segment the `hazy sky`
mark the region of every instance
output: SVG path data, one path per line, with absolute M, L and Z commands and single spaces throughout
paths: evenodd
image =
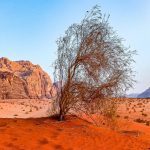
M 125 45 L 137 50 L 138 54 L 135 58 L 136 62 L 133 67 L 136 72 L 136 78 L 137 82 L 135 85 L 135 89 L 132 89 L 128 92 L 140 92 L 144 90 L 150 86 L 150 19 L 150 0 L 0 0 L 0 57 L 7 57 L 12 60 L 31 60 L 34 64 L 38 64 L 42 66 L 44 70 L 48 72 L 51 77 L 53 73 L 53 69 L 51 66 L 52 62 L 55 60 L 57 47 L 55 42 L 59 36 L 63 35 L 65 30 L 73 23 L 78 23 L 83 18 L 86 11 L 92 8 L 96 4 L 100 5 L 103 13 L 110 14 L 110 22 L 119 35 L 125 39 L 126 39 Z

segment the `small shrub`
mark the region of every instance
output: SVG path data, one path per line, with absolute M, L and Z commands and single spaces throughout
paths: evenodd
M 128 116 L 124 116 L 124 119 L 128 119 L 129 117 Z
M 30 109 L 29 112 L 32 112 L 32 109 Z
M 48 144 L 49 142 L 46 138 L 42 138 L 44 139 L 39 140 L 39 143 L 42 145 Z
M 147 117 L 149 115 L 142 113 L 142 116 Z
M 145 123 L 145 120 L 139 118 L 134 121 L 140 123 Z
M 150 126 L 150 121 L 147 121 L 146 124 L 148 126 Z

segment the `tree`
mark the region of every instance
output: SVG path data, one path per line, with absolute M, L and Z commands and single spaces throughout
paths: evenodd
M 66 31 L 64 36 L 59 38 L 57 41 L 58 48 L 57 53 L 58 57 L 54 64 L 55 68 L 54 75 L 55 81 L 61 81 L 60 91 L 57 94 L 57 98 L 55 102 L 57 103 L 59 114 L 59 119 L 63 120 L 65 115 L 70 111 L 80 110 L 78 109 L 86 110 L 85 104 L 89 103 L 94 102 L 95 99 L 99 99 L 98 101 L 104 102 L 106 97 L 118 97 L 131 87 L 133 83 L 133 73 L 131 65 L 133 61 L 134 61 L 132 57 L 135 52 L 127 48 L 123 45 L 122 40 L 108 23 L 109 18 L 110 17 L 102 14 L 100 8 L 96 5 L 89 11 L 87 13 L 81 23 L 77 24 L 72 24 Z

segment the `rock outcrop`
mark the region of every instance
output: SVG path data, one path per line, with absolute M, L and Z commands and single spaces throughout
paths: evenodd
M 0 58 L 0 99 L 23 99 L 27 98 L 34 99 L 51 98 L 52 94 L 51 89 L 52 91 L 52 83 L 50 78 L 47 73 L 43 71 L 41 67 L 38 65 L 33 65 L 31 62 L 27 61 L 10 61 L 9 59 L 5 58 Z
M 51 89 L 51 95 L 54 99 L 57 95 L 57 93 L 59 93 L 64 83 L 63 81 L 56 81 L 58 82 L 54 82 Z

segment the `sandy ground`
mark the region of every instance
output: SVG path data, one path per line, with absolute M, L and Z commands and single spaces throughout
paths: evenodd
M 145 124 L 150 126 L 150 99 L 132 99 L 130 99 L 126 98 L 122 99 L 120 104 L 118 108 L 118 116 L 119 118 L 123 118 L 128 120 L 132 120 L 137 122 Z
M 150 142 L 148 139 L 149 135 L 144 131 L 150 132 L 150 128 L 145 128 L 145 126 L 142 126 L 140 131 L 137 131 L 138 125 L 131 124 L 128 128 L 128 130 L 115 131 L 105 128 L 97 127 L 87 122 L 72 116 L 72 117 L 67 118 L 67 120 L 63 122 L 58 121 L 50 118 L 28 119 L 0 119 L 0 150 L 150 150 Z
M 56 120 L 55 118 L 46 117 L 50 115 L 49 111 L 51 106 L 51 100 L 0 100 L 0 150 L 150 150 L 150 127 L 149 123 L 150 111 L 150 101 L 147 99 L 143 99 L 143 101 L 140 99 L 122 99 L 118 108 L 117 127 L 116 131 L 104 126 L 98 127 L 88 122 L 78 118 L 74 116 L 68 116 L 65 122 L 61 122 Z M 143 122 L 140 121 L 143 120 Z
M 0 100 L 0 118 L 36 118 L 45 117 L 49 116 L 49 111 L 51 107 L 51 100 L 45 99 L 46 100 L 27 99 L 16 99 L 18 100 L 12 99 L 8 99 L 10 100 Z

